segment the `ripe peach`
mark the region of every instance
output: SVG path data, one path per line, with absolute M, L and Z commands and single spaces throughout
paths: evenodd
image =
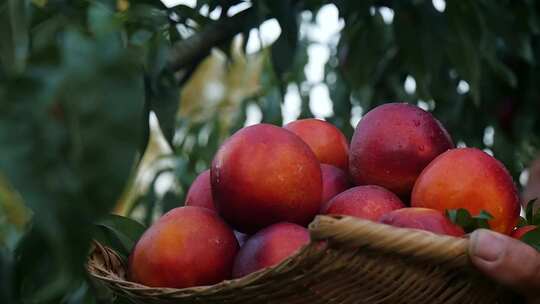
M 298 251 L 303 246 L 309 243 L 310 239 L 309 232 L 306 228 L 295 224 L 282 222 L 270 226 L 258 232 L 250 237 L 238 253 L 235 260 L 232 274 L 233 278 L 238 278 L 259 270 L 265 268 L 278 264 L 285 259 Z
M 187 193 L 184 206 L 195 206 L 204 207 L 215 211 L 216 209 L 213 200 L 211 186 L 210 174 L 210 170 L 206 170 L 198 175 L 191 185 Z
M 308 145 L 293 133 L 282 128 L 267 124 L 260 124 L 241 129 L 225 142 L 217 153 L 213 161 L 211 171 L 211 177 L 214 201 L 222 217 L 238 231 L 246 233 L 253 233 L 271 224 L 283 221 L 306 225 L 313 219 L 320 207 L 322 191 L 322 181 L 320 164 Z
M 378 221 L 381 216 L 396 209 L 404 208 L 405 206 L 399 198 L 393 193 L 379 186 L 371 185 L 366 186 L 357 186 L 339 194 L 332 199 L 323 207 L 322 214 L 336 214 L 353 216 L 374 221 Z
M 473 215 L 478 215 L 483 209 L 494 217 L 489 223 L 491 228 L 500 233 L 509 234 L 516 225 L 519 218 L 520 206 L 517 191 L 510 175 L 502 164 L 490 155 L 476 148 L 459 148 L 450 150 L 440 155 L 427 166 L 418 178 L 412 192 L 411 203 L 412 207 L 423 207 L 435 209 L 443 212 L 448 209 L 455 209 L 462 208 L 466 209 Z
M 402 208 L 404 209 L 395 210 L 382 216 L 379 222 L 399 227 L 418 229 L 430 231 L 439 234 L 444 234 L 458 237 L 464 235 L 464 232 L 462 228 L 454 224 L 441 212 L 436 210 L 425 208 Z
M 324 204 L 332 198 L 338 194 L 346 190 L 350 187 L 350 183 L 347 174 L 342 170 L 334 166 L 325 164 L 321 164 L 322 178 L 322 203 Z
M 353 180 L 357 185 L 373 184 L 381 186 L 404 198 L 408 197 L 416 179 L 424 167 L 439 154 L 453 147 L 452 141 L 448 133 L 438 121 L 429 113 L 415 106 L 403 103 L 391 103 L 379 106 L 370 111 L 361 119 L 356 128 L 352 140 L 350 150 L 350 173 Z
M 537 228 L 537 226 L 533 225 L 528 225 L 526 226 L 525 226 L 518 228 L 511 233 L 511 237 L 515 238 L 516 239 L 520 239 L 528 232 L 533 230 Z
M 338 167 L 344 170 L 348 170 L 348 141 L 341 131 L 333 125 L 325 121 L 316 119 L 302 119 L 286 124 L 284 128 L 296 134 L 309 145 L 321 163 L 328 164 Z
M 188 206 L 173 209 L 165 214 L 144 233 L 132 251 L 129 261 L 129 276 L 130 280 L 152 287 L 160 287 L 181 288 L 214 284 L 230 277 L 233 264 L 239 246 L 233 232 L 228 226 L 215 212 L 205 208 Z

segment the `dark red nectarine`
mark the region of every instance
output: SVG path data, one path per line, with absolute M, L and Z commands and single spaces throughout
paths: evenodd
M 418 176 L 424 167 L 439 154 L 453 147 L 452 141 L 448 133 L 438 121 L 429 113 L 415 106 L 403 103 L 392 103 L 379 106 L 368 112 L 360 121 L 355 129 L 350 148 L 350 173 L 353 180 L 357 185 L 379 185 L 393 192 L 403 198 L 407 198 Z
M 483 210 L 491 214 L 494 218 L 488 222 L 491 228 L 499 233 L 509 234 L 516 225 L 519 218 L 520 206 L 517 190 L 510 175 L 503 165 L 493 157 L 476 148 L 459 148 L 450 150 L 440 155 L 427 166 L 418 178 L 412 192 L 411 203 L 412 207 L 423 207 L 435 209 L 442 211 L 463 208 L 468 210 L 473 215 L 477 215 Z
M 322 178 L 322 203 L 323 205 L 336 195 L 350 188 L 350 183 L 347 174 L 342 170 L 334 166 L 325 164 L 321 164 Z
M 320 208 L 322 189 L 321 167 L 312 150 L 295 134 L 282 128 L 267 124 L 259 124 L 239 130 L 223 144 L 217 153 L 212 163 L 211 176 L 214 201 L 222 217 L 238 231 L 246 233 L 254 233 L 260 229 L 277 222 L 289 222 L 306 225 L 311 221 Z
M 302 119 L 286 124 L 284 128 L 296 134 L 309 145 L 321 163 L 328 164 L 338 167 L 344 170 L 348 170 L 348 142 L 346 138 L 340 130 L 332 124 L 322 120 L 316 119 Z
M 310 239 L 309 232 L 306 228 L 290 223 L 277 223 L 259 231 L 248 239 L 238 253 L 235 260 L 233 270 L 233 278 L 238 278 L 259 270 L 275 265 L 297 252 L 303 246 L 309 243 Z
M 404 208 L 405 206 L 399 198 L 393 193 L 379 186 L 371 185 L 366 186 L 360 186 L 354 187 L 339 194 L 332 199 L 325 205 L 323 207 L 321 214 L 328 214 L 347 215 L 374 221 L 378 221 L 381 216 L 396 209 Z
M 463 229 L 453 223 L 441 212 L 436 210 L 425 208 L 402 208 L 404 209 L 395 210 L 382 216 L 379 222 L 398 227 L 418 229 L 429 231 L 434 233 L 455 236 L 459 237 L 464 235 Z
M 133 249 L 129 261 L 129 279 L 147 286 L 179 288 L 214 284 L 230 277 L 234 259 L 239 247 L 233 232 L 225 222 L 213 211 L 206 208 L 188 206 L 172 209 L 155 222 L 142 236 Z
M 210 170 L 206 170 L 199 175 L 198 175 L 191 185 L 187 193 L 185 202 L 184 206 L 197 206 L 207 208 L 215 211 L 216 209 L 213 200 L 211 187 Z

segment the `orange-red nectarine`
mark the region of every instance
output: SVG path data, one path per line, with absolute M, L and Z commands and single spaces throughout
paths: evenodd
M 145 232 L 135 246 L 130 256 L 129 263 L 129 279 L 151 287 L 162 287 L 181 288 L 214 284 L 230 277 L 233 264 L 239 245 L 230 227 L 213 211 L 206 208 L 196 207 L 178 207 L 166 213 Z

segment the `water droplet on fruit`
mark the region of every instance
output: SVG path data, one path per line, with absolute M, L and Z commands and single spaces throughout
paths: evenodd
M 420 126 L 420 121 L 419 120 L 415 120 L 413 121 L 415 126 L 417 127 Z
M 424 151 L 425 150 L 425 146 L 424 145 L 420 145 L 418 149 L 420 150 L 418 151 Z

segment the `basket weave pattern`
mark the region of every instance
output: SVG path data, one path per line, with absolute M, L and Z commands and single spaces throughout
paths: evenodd
M 512 300 L 502 300 L 509 294 L 475 271 L 467 257 L 468 239 L 437 235 L 423 231 L 399 228 L 349 217 L 338 217 L 318 216 L 310 226 L 312 242 L 295 255 L 274 267 L 254 273 L 240 279 L 226 281 L 212 286 L 182 289 L 152 288 L 126 281 L 126 266 L 120 257 L 112 250 L 97 243 L 89 259 L 87 267 L 92 278 L 103 283 L 118 294 L 127 297 L 137 303 L 344 303 L 491 303 L 512 303 Z

